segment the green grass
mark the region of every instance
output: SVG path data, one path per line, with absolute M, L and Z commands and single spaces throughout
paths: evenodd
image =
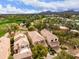
M 4 35 L 7 31 L 6 29 L 8 28 L 6 27 L 14 23 L 16 24 L 20 24 L 23 20 L 10 20 L 6 19 L 4 20 L 0 20 L 0 37 Z
M 13 56 L 10 55 L 8 58 L 9 59 L 13 59 Z
M 13 23 L 20 23 L 24 20 L 11 20 L 5 19 L 7 20 L 0 20 L 0 26 L 2 24 Z
M 0 30 L 0 37 L 4 35 L 6 32 L 2 30 Z
M 0 37 L 3 36 L 6 32 L 7 27 L 4 23 L 3 25 L 0 25 Z

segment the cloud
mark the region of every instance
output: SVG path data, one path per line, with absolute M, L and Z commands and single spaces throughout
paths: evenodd
M 61 11 L 65 11 L 70 10 L 79 11 L 79 0 L 64 0 L 60 1 L 60 0 L 55 1 L 55 0 L 54 1 L 52 0 L 50 2 L 39 0 L 6 0 L 8 1 L 8 5 L 7 3 L 5 7 L 4 8 L 3 4 L 0 4 L 0 14 L 16 14 L 29 13 L 37 13 L 43 11 L 49 11 L 47 10 L 54 11 L 58 11 L 56 12 Z M 13 4 L 10 3 L 14 3 L 12 2 L 18 2 L 18 3 L 13 5 Z M 30 9 L 26 6 L 29 5 L 33 7 L 30 7 Z M 22 8 L 21 8 L 23 4 L 24 5 L 26 5 Z M 4 2 L 4 1 L 3 0 L 3 2 Z M 22 5 L 19 5 L 20 4 Z M 16 5 L 17 5 L 17 6 L 16 7 Z M 19 6 L 20 6 L 20 7 L 19 8 Z
M 22 14 L 33 13 L 37 13 L 39 11 L 35 10 L 31 9 L 32 10 L 27 9 L 23 10 L 24 9 L 17 8 L 14 6 L 12 6 L 8 4 L 6 7 L 2 7 L 4 6 L 0 5 L 0 14 Z
M 71 9 L 76 10 L 77 9 L 78 11 L 79 7 L 79 0 L 70 0 L 58 1 L 45 2 L 38 0 L 19 0 L 22 2 L 27 5 L 32 5 L 34 7 L 39 8 L 43 10 L 48 10 L 55 11 L 59 11 L 60 8 L 60 12 L 62 10 L 63 11 Z

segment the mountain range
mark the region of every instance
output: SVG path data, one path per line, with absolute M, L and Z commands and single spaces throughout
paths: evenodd
M 74 14 L 79 15 L 79 11 L 69 10 L 67 11 L 60 12 L 56 12 L 48 11 L 38 13 L 40 14 L 62 14 L 60 15 L 65 14 L 69 14 L 73 15 Z

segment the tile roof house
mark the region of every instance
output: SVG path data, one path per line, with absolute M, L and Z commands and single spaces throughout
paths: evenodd
M 59 48 L 59 44 L 58 37 L 57 36 L 53 34 L 49 31 L 45 29 L 44 29 L 40 31 L 41 35 L 43 35 L 45 37 L 48 44 L 51 48 L 55 49 L 56 47 L 56 49 Z
M 28 36 L 31 41 L 32 45 L 41 44 L 42 44 L 47 47 L 47 45 L 45 41 L 45 38 L 42 36 L 36 31 L 28 31 Z
M 14 59 L 32 59 L 32 54 L 31 50 L 29 46 L 30 45 L 26 35 L 22 33 L 16 33 L 14 37 L 15 41 L 14 42 L 14 51 L 15 55 L 14 53 Z
M 62 30 L 69 30 L 69 28 L 65 26 L 60 26 L 58 27 Z
M 5 34 L 4 36 L 0 38 L 0 59 L 8 59 L 8 58 L 10 54 L 10 38 L 8 38 L 8 34 Z
M 77 30 L 75 30 L 71 29 L 70 32 L 77 33 L 79 33 L 79 31 Z

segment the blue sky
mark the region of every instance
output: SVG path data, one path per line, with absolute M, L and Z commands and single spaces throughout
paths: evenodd
M 27 13 L 37 13 L 43 11 L 49 11 L 47 10 L 55 12 L 64 11 L 70 10 L 79 11 L 79 0 L 0 0 L 0 14 L 14 14 Z

